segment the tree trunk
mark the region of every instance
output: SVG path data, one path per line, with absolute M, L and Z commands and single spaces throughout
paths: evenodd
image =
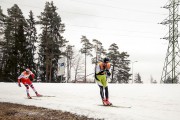
M 85 55 L 85 76 L 84 81 L 86 84 L 86 52 Z

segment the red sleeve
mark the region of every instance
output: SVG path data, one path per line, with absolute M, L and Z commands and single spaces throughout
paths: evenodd
M 34 80 L 35 75 L 32 73 L 31 75 Z
M 18 79 L 18 83 L 20 83 L 20 79 Z

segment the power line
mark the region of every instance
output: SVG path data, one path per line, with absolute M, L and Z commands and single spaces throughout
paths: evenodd
M 122 19 L 114 17 L 110 17 L 104 16 L 93 15 L 81 13 L 73 12 L 65 11 L 61 11 L 59 12 L 63 12 L 73 14 L 86 15 L 87 16 L 96 17 L 105 18 L 118 20 L 122 20 Z M 87 28 L 91 29 L 89 28 L 98 29 L 106 29 L 104 28 L 93 27 L 87 26 L 74 25 L 66 24 L 66 25 L 78 27 L 83 27 Z M 155 23 L 143 21 L 130 20 L 124 19 L 124 21 L 128 22 L 126 21 L 133 22 L 141 22 L 142 23 L 143 22 L 144 23 L 157 24 Z M 21 5 L 33 8 L 42 9 L 43 11 L 43 8 L 33 6 L 22 4 L 20 2 L 20 6 Z M 138 31 L 130 31 L 124 30 L 122 31 L 131 32 L 136 32 Z M 10 3 L 12 2 L 7 2 L 6 0 L 6 3 Z M 139 33 L 141 33 L 141 32 L 137 32 Z M 60 10 L 56 10 L 58 11 Z M 113 30 L 112 28 L 111 30 Z
M 120 34 L 120 32 L 119 33 L 109 33 L 109 32 L 103 32 L 101 31 L 101 32 L 98 32 L 98 34 L 100 34 L 104 36 L 105 33 L 106 33 L 107 36 L 109 34 L 113 35 L 113 36 L 126 37 L 129 38 L 129 37 L 132 37 L 132 38 L 146 38 L 146 39 L 157 39 L 158 38 L 159 40 L 160 36 L 142 36 L 141 34 L 139 37 L 138 35 L 130 35 L 130 34 Z M 88 32 L 86 32 L 86 34 L 93 34 L 94 35 L 95 32 L 94 31 L 88 31 Z M 70 29 L 70 31 L 81 32 L 82 30 L 73 30 L 73 29 Z M 69 30 L 68 30 L 69 31 Z M 97 33 L 97 32 L 96 33 Z
M 137 20 L 125 19 L 114 17 L 110 17 L 104 16 L 94 15 L 81 13 L 73 12 L 62 11 L 60 12 L 64 12 L 72 14 L 77 14 L 87 16 L 95 17 L 102 18 L 106 18 L 115 20 L 119 20 L 129 22 L 138 22 L 145 23 L 156 24 L 151 22 L 152 21 L 143 21 Z
M 85 26 L 76 25 L 66 24 L 67 25 L 77 27 L 81 27 L 85 28 L 94 29 L 105 30 L 106 28 L 93 27 Z M 158 34 L 159 35 L 161 33 L 157 33 L 147 32 L 135 31 L 131 31 L 123 29 L 122 31 L 128 32 L 131 33 L 131 32 L 136 33 L 134 32 L 139 33 L 145 33 Z M 111 29 L 111 32 L 113 30 L 114 31 L 118 31 L 122 29 Z
M 103 16 L 88 14 L 76 12 L 62 11 L 64 10 L 60 11 L 62 10 L 56 10 L 59 11 L 61 14 L 61 12 L 64 13 L 75 14 L 87 16 L 101 18 L 105 18 L 109 19 L 118 20 L 129 22 L 138 22 L 143 23 L 156 24 L 151 22 L 152 21 L 147 21 L 137 20 L 125 19 L 114 17 Z M 20 5 L 26 6 L 32 8 L 42 9 L 43 11 L 43 8 L 37 7 L 32 6 L 23 4 L 20 3 Z M 11 3 L 9 2 L 5 1 L 8 3 Z
M 135 9 L 123 8 L 118 7 L 109 5 L 102 4 L 98 4 L 94 3 L 81 1 L 77 0 L 70 0 L 70 1 L 82 3 L 91 5 L 100 6 L 112 8 L 117 9 L 129 11 L 130 9 L 132 13 L 132 11 L 135 12 L 144 13 L 155 14 L 164 15 L 168 15 L 166 14 L 159 13 L 155 12 L 145 11 Z
M 116 7 L 108 5 L 97 4 L 86 2 L 79 1 L 75 0 L 71 0 L 69 1 L 76 2 L 87 4 L 92 4 L 93 5 L 106 7 L 115 8 L 128 11 L 142 13 L 156 14 L 162 15 L 166 15 L 168 14 L 164 14 L 155 12 L 144 11 L 135 9 L 123 8 Z M 32 6 L 20 3 L 17 4 L 21 4 L 21 5 L 33 8 L 43 9 L 45 8 L 41 8 L 36 6 Z M 2 1 L 4 2 L 0 2 L 2 3 L 5 2 L 3 3 L 8 3 L 15 4 L 12 2 L 6 1 Z M 62 12 L 66 12 L 68 11 L 64 11 Z M 76 13 L 74 14 L 78 14 L 80 13 Z

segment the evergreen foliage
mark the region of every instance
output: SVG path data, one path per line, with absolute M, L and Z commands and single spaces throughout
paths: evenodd
M 93 46 L 90 42 L 86 37 L 87 36 L 82 36 L 81 40 L 82 46 L 82 48 L 80 50 L 81 53 L 85 55 L 85 74 L 84 81 L 86 84 L 86 57 L 88 56 L 92 56 L 92 52 L 91 54 Z
M 40 48 L 39 52 L 40 64 L 41 75 L 41 80 L 45 82 L 54 82 L 56 81 L 56 77 L 55 73 L 57 70 L 59 56 L 64 55 L 63 51 L 60 51 L 60 47 L 65 47 L 65 45 L 67 42 L 63 37 L 61 34 L 65 31 L 64 27 L 66 27 L 62 23 L 61 19 L 57 12 L 57 9 L 53 2 L 46 2 L 44 11 L 43 12 L 42 11 L 40 16 L 38 16 L 39 19 L 38 24 L 42 25 L 41 26 L 42 33 L 40 35 Z
M 143 83 L 143 80 L 142 82 L 141 77 L 139 73 L 137 73 L 134 80 L 134 83 Z
M 127 52 L 124 52 L 120 53 L 119 50 L 119 46 L 118 48 L 117 44 L 113 43 L 114 44 L 111 44 L 108 50 L 110 51 L 107 54 L 107 58 L 108 56 L 111 61 L 112 65 L 111 78 L 111 82 L 114 83 L 118 82 L 121 83 L 127 83 L 129 82 L 129 78 L 131 75 L 130 73 L 129 75 L 130 67 L 129 69 L 130 60 L 128 60 L 129 54 L 128 56 Z
M 170 77 L 172 76 L 168 76 L 167 80 L 166 78 L 164 82 L 166 84 L 175 84 L 179 83 L 179 78 L 177 77 L 176 76 L 174 80 Z
M 8 11 L 8 15 L 5 20 L 4 41 L 5 40 L 3 55 L 4 59 L 3 58 L 4 64 L 3 62 L 4 69 L 3 67 L 4 76 L 6 77 L 10 77 L 10 79 L 16 80 L 18 75 L 21 72 L 29 65 L 26 62 L 27 59 L 26 56 L 28 52 L 27 49 L 28 42 L 26 40 L 25 31 L 27 28 L 27 23 L 20 8 L 19 9 L 18 5 L 14 4 L 15 5 L 6 11 Z
M 4 51 L 3 53 L 4 50 L 5 42 L 3 38 L 4 36 L 5 22 L 6 17 L 3 13 L 3 9 L 2 11 L 1 6 L 0 7 L 0 77 L 1 75 L 0 80 L 0 82 L 2 78 L 1 77 L 5 76 L 2 74 L 4 74 L 3 71 L 4 68 L 3 65 L 5 61 L 4 60 L 4 53 L 3 55 Z
M 28 52 L 27 53 L 26 58 L 28 58 L 26 61 L 29 66 L 29 67 L 37 77 L 37 68 L 35 62 L 35 57 L 34 57 L 35 55 L 36 47 L 35 43 L 37 43 L 37 38 L 38 40 L 37 35 L 36 25 L 35 27 L 36 23 L 36 20 L 35 22 L 34 16 L 32 11 L 30 11 L 29 14 L 29 19 L 27 19 L 27 22 L 28 26 L 26 32 L 26 39 L 28 43 L 28 45 L 26 47 Z
M 102 45 L 103 44 L 99 41 L 95 39 L 93 39 L 93 44 L 94 42 L 93 47 L 95 51 L 95 57 L 92 58 L 92 64 L 98 65 L 97 64 L 98 61 L 102 61 L 104 55 L 105 56 L 106 55 L 106 51 Z

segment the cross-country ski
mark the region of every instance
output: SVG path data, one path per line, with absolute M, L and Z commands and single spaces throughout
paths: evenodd
M 108 107 L 121 108 L 133 108 L 131 106 L 127 106 L 119 105 L 99 105 L 97 106 Z
M 54 97 L 56 96 L 46 95 L 43 95 L 39 96 L 30 96 L 33 97 Z

